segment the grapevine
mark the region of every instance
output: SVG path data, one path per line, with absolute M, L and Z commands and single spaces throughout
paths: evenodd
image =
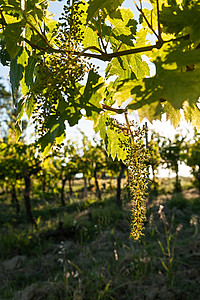
M 114 128 L 120 132 L 115 139 L 115 133 L 109 128 L 105 128 L 105 120 L 108 114 L 116 113 L 116 105 L 120 107 L 130 100 L 125 109 L 132 111 L 138 110 L 140 120 L 147 118 L 150 122 L 157 119 L 161 119 L 162 114 L 166 112 L 166 117 L 176 128 L 181 118 L 180 109 L 183 109 L 185 119 L 200 129 L 199 119 L 200 115 L 199 103 L 200 87 L 199 83 L 200 75 L 200 47 L 199 30 L 200 8 L 199 1 L 170 1 L 162 0 L 150 1 L 150 8 L 143 7 L 143 0 L 134 2 L 140 16 L 134 16 L 132 10 L 121 6 L 124 1 L 103 0 L 67 0 L 60 22 L 55 21 L 48 9 L 48 1 L 12 1 L 2 0 L 0 10 L 0 60 L 5 64 L 10 63 L 10 78 L 14 103 L 16 90 L 21 85 L 24 98 L 18 104 L 18 121 L 25 111 L 30 119 L 32 115 L 40 136 L 39 143 L 44 156 L 48 154 L 54 142 L 59 144 L 65 136 L 65 121 L 72 127 L 79 122 L 83 115 L 94 121 L 94 128 L 107 143 L 108 152 L 113 158 L 117 157 L 127 164 L 131 183 L 130 187 L 133 199 L 132 216 L 132 237 L 137 240 L 142 234 L 145 220 L 146 204 L 145 206 L 148 180 L 146 164 L 148 154 L 143 141 L 143 130 L 129 122 L 125 112 L 126 124 L 120 124 L 114 121 Z M 101 77 L 88 60 L 89 58 L 108 62 L 105 72 L 105 78 Z M 144 53 L 155 67 L 155 75 L 151 76 L 148 65 L 143 58 Z M 17 122 L 16 127 L 17 139 L 22 131 Z M 156 41 L 149 41 L 148 34 L 153 34 Z M 88 72 L 87 82 L 82 81 Z M 123 109 L 117 109 L 118 113 L 123 113 Z M 26 2 L 26 6 L 22 8 L 22 2 Z M 119 146 L 124 147 L 123 152 Z

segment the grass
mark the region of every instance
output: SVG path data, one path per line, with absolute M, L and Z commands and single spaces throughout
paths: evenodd
M 198 299 L 199 291 L 199 285 L 198 281 L 200 266 L 198 259 L 200 249 L 199 238 L 199 225 L 200 199 L 197 194 L 191 193 L 192 198 L 187 196 L 191 188 L 190 182 L 184 182 L 182 194 L 169 194 L 165 189 L 167 180 L 164 186 L 160 187 L 159 196 L 152 198 L 148 206 L 145 234 L 140 243 L 136 243 L 129 238 L 130 230 L 130 206 L 126 200 L 127 196 L 123 193 L 124 203 L 122 211 L 115 206 L 115 191 L 106 193 L 101 201 L 91 197 L 87 199 L 75 199 L 62 208 L 58 202 L 51 205 L 42 199 L 35 199 L 34 204 L 34 215 L 37 219 L 38 229 L 32 229 L 27 222 L 25 213 L 22 209 L 20 216 L 16 215 L 15 210 L 5 198 L 0 203 L 0 214 L 1 226 L 0 237 L 1 241 L 0 246 L 0 299 L 17 299 L 17 291 L 29 290 L 38 299 L 38 295 L 43 299 L 59 299 L 63 300 L 80 299 L 104 299 L 136 300 L 147 299 Z M 48 234 L 56 231 L 60 220 L 62 220 L 64 229 L 68 232 L 73 229 L 73 233 L 69 237 L 60 235 L 56 237 L 52 235 L 47 239 Z M 25 260 L 12 270 L 7 268 L 8 261 L 18 255 L 25 255 Z M 160 203 L 163 207 L 164 219 L 158 213 Z M 165 197 L 160 193 L 164 189 Z M 180 231 L 176 230 L 181 223 Z

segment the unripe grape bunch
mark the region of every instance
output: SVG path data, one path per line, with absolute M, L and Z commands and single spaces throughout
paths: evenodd
M 79 110 L 80 84 L 84 77 L 94 66 L 90 63 L 88 59 L 76 54 L 82 50 L 83 31 L 82 30 L 81 15 L 84 11 L 80 10 L 86 3 L 79 0 L 75 0 L 66 2 L 68 3 L 63 7 L 63 12 L 57 29 L 55 33 L 55 40 L 54 42 L 58 50 L 52 53 L 46 53 L 41 56 L 41 60 L 37 67 L 37 71 L 35 83 L 32 88 L 30 94 L 34 96 L 36 105 L 33 115 L 34 120 L 37 125 L 38 132 L 41 136 L 44 135 L 49 128 L 49 119 L 53 115 L 60 114 L 57 112 L 59 103 L 64 103 L 65 106 L 69 105 L 69 110 Z
M 145 128 L 141 128 L 134 122 L 129 122 L 126 116 L 126 124 L 121 124 L 117 121 L 113 119 L 108 120 L 107 124 L 112 130 L 121 131 L 126 137 L 125 141 L 119 140 L 120 147 L 126 152 L 126 157 L 124 162 L 127 167 L 129 176 L 129 186 L 132 198 L 131 203 L 132 203 L 131 214 L 132 221 L 131 224 L 131 231 L 130 236 L 134 241 L 140 240 L 141 236 L 145 234 L 143 232 L 144 228 L 144 224 L 146 220 L 146 201 L 147 197 L 149 176 L 148 175 L 148 167 L 147 163 L 149 159 L 149 152 L 145 145 L 144 140 L 145 132 Z

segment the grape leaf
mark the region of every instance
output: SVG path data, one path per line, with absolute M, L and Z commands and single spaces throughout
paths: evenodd
M 12 59 L 14 59 L 19 51 L 20 50 L 20 46 L 19 46 L 22 40 L 22 36 L 21 36 L 23 29 L 25 25 L 25 20 L 20 20 L 22 21 L 10 24 L 7 25 L 5 30 L 4 31 L 6 45 L 6 49 L 10 55 Z
M 153 5 L 153 9 L 151 9 L 143 8 L 142 10 L 144 14 L 146 19 L 147 19 L 149 23 L 156 32 L 158 26 L 157 17 L 157 9 L 155 8 L 156 4 L 156 2 L 154 2 Z M 147 25 L 146 21 L 142 15 L 140 15 L 140 22 L 147 31 L 149 33 L 152 35 L 152 29 L 150 29 Z
M 165 102 L 164 105 L 164 111 L 166 114 L 166 119 L 171 121 L 171 124 L 176 128 L 178 125 L 181 119 L 181 114 L 179 109 L 175 109 L 169 102 Z
M 125 0 L 91 0 L 89 1 L 88 14 L 87 19 L 87 23 L 96 15 L 100 8 L 101 9 L 106 9 L 108 13 L 109 14 L 110 14 L 116 10 L 124 1 Z
M 58 118 L 55 116 L 49 117 L 49 131 L 38 140 L 38 144 L 40 144 L 42 153 L 44 158 L 47 155 L 54 144 L 55 140 L 59 140 L 61 141 L 64 139 L 65 135 L 64 131 L 65 129 L 65 125 L 64 123 L 65 119 L 65 115 L 63 114 Z
M 168 54 L 165 59 L 164 64 L 169 64 L 176 63 L 178 68 L 184 67 L 188 65 L 191 65 L 200 64 L 200 49 L 195 49 L 187 51 L 181 51 L 181 53 L 176 51 L 176 49 L 174 49 L 174 51 Z
M 116 158 L 123 161 L 126 159 L 127 155 L 126 150 L 125 152 L 123 148 L 121 145 L 120 141 L 122 142 L 126 140 L 128 138 L 121 132 L 115 131 L 108 126 L 106 129 L 107 142 L 107 146 L 106 149 L 109 156 L 110 154 L 113 160 Z
M 137 81 L 135 80 L 127 82 L 119 89 L 122 93 L 123 88 L 130 93 L 138 100 L 128 105 L 128 108 L 133 110 L 141 108 L 144 105 L 152 103 L 156 101 L 168 101 L 174 108 L 179 109 L 181 108 L 184 101 L 187 100 L 190 104 L 194 103 L 198 100 L 200 93 L 200 88 L 199 84 L 200 76 L 200 71 L 196 70 L 192 72 L 181 72 L 177 70 L 164 70 L 164 69 L 151 78 L 145 78 L 142 80 Z M 190 89 L 187 89 L 189 85 Z M 116 97 L 118 95 L 116 92 Z
M 35 107 L 35 99 L 33 95 L 31 95 L 28 100 L 27 102 L 26 100 L 26 113 L 29 119 L 30 119 Z
M 185 102 L 184 105 L 183 110 L 184 108 L 184 115 L 185 119 L 187 122 L 191 122 L 192 125 L 198 129 L 200 129 L 200 121 L 199 123 L 200 117 L 200 110 L 198 106 L 194 104 L 191 107 L 188 102 Z
M 150 76 L 149 66 L 148 65 L 142 58 L 140 54 L 133 54 L 128 56 L 130 63 L 131 68 L 135 75 L 137 79 L 140 79 L 145 77 Z
M 132 94 L 131 89 L 132 91 L 132 81 L 128 80 L 129 81 L 123 81 L 122 85 L 118 84 L 117 93 L 115 89 L 115 91 L 113 91 L 113 98 L 117 103 L 119 107 L 123 102 L 124 102 L 131 98 L 134 100 L 136 96 Z M 134 101 L 133 103 L 135 103 Z
M 17 143 L 19 139 L 22 133 L 21 125 L 20 127 L 18 120 L 15 124 L 14 131 L 15 129 L 16 138 Z
M 17 90 L 19 87 L 20 80 L 21 80 L 24 68 L 21 64 L 18 64 L 18 56 L 19 58 L 22 52 L 22 48 L 21 50 L 15 58 L 11 60 L 10 69 L 10 77 L 11 87 L 13 99 L 14 105 L 16 100 L 15 97 L 16 88 Z
M 17 104 L 17 114 L 18 120 L 22 120 L 21 119 L 24 113 L 25 107 L 25 99 L 24 97 L 20 99 Z
M 129 79 L 129 78 L 133 79 L 135 78 L 134 73 L 133 73 L 128 61 L 127 57 L 120 57 L 118 58 L 114 58 L 111 63 L 109 63 L 107 68 L 106 69 L 106 77 L 109 78 L 110 76 L 117 75 L 121 80 L 125 79 Z
M 30 56 L 28 59 L 28 63 L 26 67 L 25 68 L 25 82 L 28 87 L 31 87 L 33 83 L 34 71 L 35 66 L 37 62 L 37 60 L 36 56 Z
M 116 35 L 117 36 L 125 35 L 133 38 L 136 33 L 136 31 L 137 21 L 133 19 L 133 13 L 130 9 L 126 8 L 118 8 L 118 9 L 115 14 L 112 14 L 112 17 L 108 16 L 107 19 L 110 22 L 114 28 L 112 29 L 112 33 Z
M 104 141 L 106 137 L 106 127 L 105 125 L 107 117 L 106 114 L 102 113 L 100 114 L 99 114 L 97 118 L 94 121 L 94 127 L 93 125 L 94 130 L 96 133 L 99 132 L 100 136 Z
M 155 102 L 145 105 L 142 106 L 142 108 L 138 109 L 138 113 L 140 120 L 141 123 L 143 119 L 146 118 L 151 122 L 154 120 L 161 120 L 161 117 L 162 107 L 159 101 L 155 101 Z
M 8 6 L 8 8 L 11 7 L 12 9 L 12 7 L 17 10 L 20 9 L 21 9 L 21 1 L 19 0 L 1 0 L 3 6 L 4 5 Z
M 91 116 L 91 104 L 93 110 L 98 106 L 99 108 L 99 101 L 96 100 L 100 100 L 102 96 L 99 93 L 100 98 L 99 99 L 97 91 L 104 85 L 104 83 L 102 79 L 99 74 L 91 70 L 88 75 L 87 83 L 86 83 L 83 94 L 82 95 L 80 98 L 80 103 L 82 107 L 80 108 L 84 108 L 86 111 L 87 116 Z M 92 97 L 96 92 L 96 98 L 93 97 L 92 103 L 91 101 L 90 101 Z
M 121 132 L 119 132 L 112 129 L 108 126 L 106 126 L 107 119 L 110 117 L 110 113 L 107 111 L 99 115 L 98 118 L 95 120 L 94 127 L 93 127 L 96 133 L 99 132 L 100 137 L 103 139 L 106 145 L 106 150 L 109 156 L 110 154 L 114 161 L 115 159 L 116 158 L 123 161 L 125 160 L 127 155 L 122 146 L 121 145 L 120 141 L 124 141 L 128 138 Z
M 187 7 L 187 2 L 185 2 L 184 9 L 174 1 L 171 1 L 169 6 L 163 6 L 162 10 L 160 14 L 160 20 L 163 25 L 164 25 L 165 29 L 166 32 L 178 34 L 180 32 L 181 32 L 184 28 L 186 33 L 190 33 L 191 35 L 191 39 L 195 41 L 196 40 L 200 40 L 199 34 L 200 30 L 199 20 L 200 18 L 200 8 L 199 1 L 190 1 L 188 6 Z
M 91 27 L 87 27 L 86 32 L 85 30 L 84 38 L 82 42 L 84 47 L 87 48 L 87 47 L 96 46 L 94 47 L 100 48 L 99 40 L 96 30 L 94 31 Z M 89 51 L 94 52 L 99 52 L 97 51 L 92 49 Z
M 107 78 L 114 75 L 118 75 L 118 76 L 120 80 L 133 79 L 137 78 L 138 79 L 145 77 L 150 75 L 149 70 L 148 64 L 142 59 L 140 54 L 132 54 L 126 56 L 114 58 L 108 65 L 106 69 L 106 76 Z M 125 50 L 131 49 L 128 46 L 124 45 L 120 49 Z
M 121 104 L 132 96 L 132 92 L 131 94 L 129 87 L 127 90 L 127 85 L 122 84 L 131 81 L 129 80 L 140 79 L 146 76 L 150 75 L 149 70 L 148 64 L 144 61 L 142 59 L 140 54 L 131 54 L 133 55 L 128 55 L 124 57 L 114 58 L 111 63 L 109 63 L 107 68 L 106 71 L 106 76 L 107 78 L 114 75 L 118 75 L 119 82 L 118 87 L 116 85 L 115 88 L 119 90 L 118 91 L 114 96 L 113 94 L 113 99 L 117 102 L 118 106 L 121 106 Z M 124 45 L 125 46 L 121 48 L 123 49 L 128 49 L 130 48 Z

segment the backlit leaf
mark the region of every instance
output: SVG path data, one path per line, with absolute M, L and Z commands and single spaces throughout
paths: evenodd
M 6 48 L 12 59 L 14 59 L 19 51 L 20 49 L 20 44 L 22 40 L 22 36 L 21 36 L 23 29 L 24 25 L 25 27 L 25 22 L 23 19 L 22 21 L 10 24 L 7 25 L 5 30 L 4 31 L 6 46 Z
M 21 53 L 19 53 L 15 58 L 11 60 L 10 69 L 10 78 L 12 93 L 14 104 L 15 102 L 15 94 L 17 88 L 18 90 L 20 81 L 21 80 L 24 68 L 21 64 L 18 64 L 18 56 L 19 58 Z
M 124 1 L 125 0 L 90 0 L 89 2 L 88 13 L 87 22 L 91 20 L 97 13 L 100 9 L 106 9 L 108 12 L 110 14 L 116 10 Z
M 99 41 L 99 39 L 96 31 L 94 31 L 91 27 L 87 27 L 87 29 L 86 29 L 83 41 L 83 45 L 85 49 L 86 48 L 89 47 L 94 46 L 98 48 L 100 48 Z M 91 52 L 95 52 L 99 53 L 98 51 L 91 49 Z
M 15 130 L 16 137 L 16 141 L 18 141 L 22 133 L 21 126 L 20 128 L 19 122 L 16 122 L 14 130 Z

